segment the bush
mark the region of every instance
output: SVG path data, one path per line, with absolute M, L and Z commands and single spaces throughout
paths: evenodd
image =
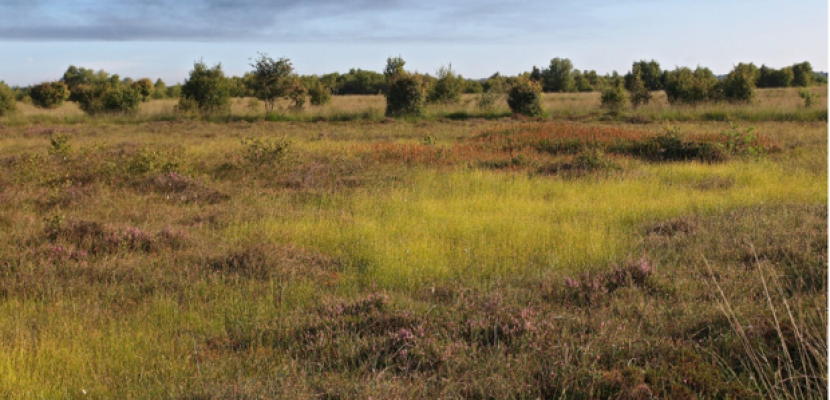
M 711 99 L 716 98 L 715 91 L 718 81 L 712 72 L 707 68 L 698 67 L 693 71 L 688 68 L 678 68 L 673 71 L 667 72 L 665 83 L 665 89 L 668 100 L 671 104 L 679 103 L 696 104 L 709 101 Z
M 66 85 L 62 82 L 48 82 L 33 86 L 30 90 L 29 94 L 32 99 L 34 105 L 41 108 L 52 109 L 60 107 L 69 96 L 69 91 Z
M 132 86 L 111 89 L 107 90 L 101 100 L 103 106 L 103 110 L 107 112 L 120 113 L 135 113 L 139 110 L 140 104 L 146 98 L 140 88 Z
M 515 85 L 510 88 L 507 101 L 510 108 L 513 113 L 521 114 L 527 116 L 537 116 L 542 115 L 541 96 L 542 88 L 540 84 L 528 79 L 520 79 Z
M 247 166 L 253 168 L 262 167 L 260 166 L 278 164 L 285 160 L 290 154 L 291 142 L 286 139 L 247 138 L 240 141 L 244 148 L 242 156 Z
M 631 94 L 630 99 L 631 103 L 635 108 L 641 105 L 648 104 L 652 98 L 652 94 L 646 86 L 643 79 L 641 78 L 640 73 L 632 73 L 630 78 L 626 75 L 626 80 L 627 88 Z
M 153 82 L 148 78 L 143 78 L 139 80 L 132 83 L 130 87 L 136 90 L 141 96 L 141 101 L 148 101 L 153 94 L 155 90 L 155 86 Z
M 601 97 L 601 107 L 608 110 L 617 111 L 624 108 L 629 99 L 628 94 L 621 84 L 617 84 L 610 87 L 602 92 Z
M 310 103 L 315 106 L 319 106 L 327 104 L 331 101 L 332 97 L 330 87 L 325 86 L 322 82 L 318 81 L 312 85 L 308 92 L 310 99 Z
M 432 86 L 428 98 L 428 103 L 447 104 L 456 104 L 461 102 L 461 95 L 466 85 L 462 77 L 454 73 L 450 66 L 440 68 L 437 72 L 437 80 Z
M 423 113 L 425 97 L 422 80 L 419 76 L 404 72 L 391 76 L 388 90 L 386 94 L 387 105 L 385 114 L 388 116 L 406 116 L 404 115 L 418 116 Z
M 197 106 L 200 113 L 225 113 L 230 111 L 230 89 L 228 80 L 225 76 L 220 63 L 209 69 L 202 60 L 194 64 L 194 68 L 190 72 L 190 76 L 181 87 L 181 94 L 179 110 L 190 107 L 194 101 Z
M 722 94 L 724 99 L 731 102 L 750 102 L 754 99 L 755 95 L 756 82 L 759 74 L 753 64 L 739 64 L 719 83 L 722 89 Z
M 811 92 L 807 89 L 803 88 L 799 88 L 799 97 L 803 99 L 805 108 L 811 108 L 815 100 L 816 96 Z
M 7 85 L 2 81 L 0 81 L 0 117 L 7 116 L 16 112 L 16 100 L 14 91 Z

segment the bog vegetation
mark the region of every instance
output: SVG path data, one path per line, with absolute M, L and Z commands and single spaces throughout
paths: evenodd
M 777 70 L 743 63 L 721 78 L 704 68 L 663 70 L 654 61 L 637 61 L 626 75 L 579 71 L 565 58 L 517 77 L 496 75 L 481 81 L 464 79 L 449 64 L 433 76 L 408 70 L 402 57 L 390 57 L 383 73 L 355 70 L 342 75 L 302 76 L 287 59 L 260 54 L 244 77 L 228 77 L 220 64 L 195 63 L 184 84 L 129 78 L 71 66 L 59 81 L 28 88 L 0 87 L 0 398 L 265 398 L 824 399 L 827 387 L 827 97 L 807 63 Z

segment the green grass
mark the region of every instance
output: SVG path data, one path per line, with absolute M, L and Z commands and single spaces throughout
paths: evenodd
M 571 174 L 547 173 L 544 165 L 573 163 L 575 155 L 523 149 L 524 162 L 495 169 L 486 166 L 511 159 L 506 151 L 485 148 L 434 163 L 375 157 L 373 145 L 449 151 L 494 125 L 487 119 L 288 121 L 144 121 L 86 120 L 70 126 L 32 126 L 31 121 L 5 125 L 0 136 L 0 398 L 650 398 L 826 398 L 827 128 L 825 123 L 764 122 L 756 124 L 755 135 L 780 143 L 781 151 L 762 155 L 730 154 L 724 162 L 659 162 L 606 153 L 616 168 Z M 247 138 L 289 138 L 290 156 L 253 166 L 241 140 Z M 731 128 L 727 124 L 705 121 L 676 123 L 680 135 L 715 135 Z M 70 134 L 67 154 L 48 154 L 51 134 Z M 651 135 L 668 129 L 658 124 L 629 126 L 613 121 L 613 128 L 637 129 Z M 432 147 L 422 144 L 425 136 L 435 138 Z

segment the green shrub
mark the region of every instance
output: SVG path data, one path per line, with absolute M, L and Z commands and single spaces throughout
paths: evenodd
M 243 148 L 242 158 L 247 166 L 253 168 L 269 165 L 279 164 L 288 158 L 290 154 L 291 142 L 284 138 L 280 139 L 252 138 L 246 138 L 241 141 Z
M 7 85 L 6 85 L 4 81 L 0 81 L 0 117 L 10 115 L 16 113 L 16 100 L 14 91 Z
M 629 101 L 628 94 L 621 84 L 616 84 L 603 91 L 601 95 L 601 106 L 602 108 L 614 111 L 618 111 L 625 108 L 627 102 Z
M 55 133 L 50 139 L 50 146 L 51 146 L 48 150 L 48 154 L 57 156 L 64 157 L 68 156 L 71 151 L 71 143 L 70 145 L 71 137 L 69 134 L 61 133 Z
M 315 106 L 319 106 L 327 104 L 331 101 L 332 97 L 330 87 L 325 86 L 322 82 L 318 81 L 309 88 L 308 92 L 310 99 L 310 103 Z
M 722 93 L 723 99 L 732 102 L 750 102 L 754 99 L 755 95 L 756 82 L 759 77 L 759 70 L 752 64 L 739 64 L 719 83 Z
M 541 76 L 545 93 L 546 92 L 568 92 L 572 91 L 574 87 L 573 70 L 573 64 L 570 59 L 555 58 L 550 61 L 550 67 L 541 72 Z
M 419 116 L 423 113 L 425 97 L 424 90 L 421 77 L 404 72 L 391 76 L 386 97 L 387 104 L 385 114 L 387 116 Z
M 163 99 L 167 97 L 167 86 L 165 82 L 159 78 L 154 84 L 154 89 L 152 95 L 152 99 Z
M 487 88 L 482 91 L 479 97 L 478 104 L 479 108 L 487 110 L 494 108 L 496 104 L 504 100 L 506 90 L 504 81 L 494 80 Z
M 799 88 L 799 97 L 803 99 L 805 108 L 811 108 L 815 101 L 817 96 L 815 95 L 807 89 L 803 88 Z
M 69 91 L 66 85 L 62 82 L 47 82 L 33 86 L 30 90 L 29 94 L 35 106 L 46 109 L 52 109 L 60 107 L 69 96 Z
M 441 67 L 437 72 L 437 79 L 430 89 L 428 99 L 428 103 L 445 104 L 457 104 L 461 102 L 461 95 L 466 85 L 462 77 L 454 73 L 451 64 L 446 67 Z
M 198 107 L 199 112 L 208 114 L 217 113 L 225 113 L 230 111 L 230 89 L 228 80 L 225 76 L 220 63 L 209 69 L 202 60 L 194 64 L 194 68 L 190 72 L 189 77 L 181 87 L 181 93 L 180 102 L 178 110 L 188 108 L 191 101 L 195 103 Z
M 630 102 L 635 108 L 641 105 L 648 104 L 652 98 L 652 94 L 646 86 L 644 81 L 638 73 L 632 75 L 630 79 L 626 79 L 628 89 L 630 93 Z
M 130 84 L 130 87 L 136 89 L 141 96 L 141 101 L 146 101 L 150 99 L 153 94 L 155 90 L 155 86 L 153 82 L 148 78 L 143 78 Z
M 138 112 L 141 103 L 145 98 L 144 94 L 141 92 L 141 88 L 132 86 L 129 86 L 111 89 L 107 90 L 101 100 L 103 106 L 103 110 L 107 112 L 118 113 L 134 113 Z
M 694 71 L 686 67 L 667 72 L 664 84 L 666 93 L 669 103 L 673 104 L 677 103 L 696 104 L 709 101 L 711 98 L 716 97 L 714 90 L 718 84 L 718 80 L 708 68 L 697 67 Z
M 520 79 L 509 89 L 507 101 L 510 108 L 513 113 L 520 114 L 527 116 L 540 116 L 543 112 L 541 102 L 542 87 L 539 83 L 526 79 Z
M 302 110 L 306 102 L 308 90 L 303 86 L 299 80 L 295 80 L 292 85 L 288 92 L 288 97 L 291 102 L 290 109 L 294 111 L 298 111 Z

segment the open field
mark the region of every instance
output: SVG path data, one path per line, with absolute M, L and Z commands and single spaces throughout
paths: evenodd
M 0 398 L 266 398 L 693 399 L 827 398 L 827 93 L 812 110 L 803 107 L 796 90 L 762 90 L 753 105 L 671 107 L 660 96 L 653 105 L 613 115 L 600 111 L 598 93 L 545 95 L 546 119 L 510 117 L 505 104 L 484 112 L 470 96 L 459 106 L 431 109 L 426 119 L 412 120 L 383 119 L 384 97 L 335 97 L 331 105 L 267 120 L 247 108 L 248 100 L 236 100 L 231 117 L 203 120 L 176 119 L 172 101 L 149 101 L 137 116 L 88 118 L 70 103 L 48 112 L 20 104 L 20 115 L 0 119 Z

